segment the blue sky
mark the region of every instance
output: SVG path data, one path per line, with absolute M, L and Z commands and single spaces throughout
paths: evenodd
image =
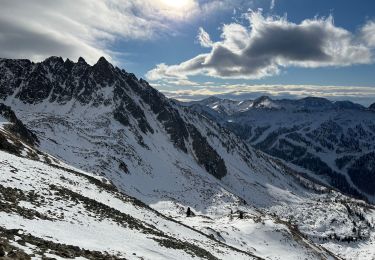
M 146 41 L 133 40 L 125 39 L 117 43 L 114 48 L 120 52 L 125 52 L 130 54 L 130 56 L 121 58 L 121 65 L 132 71 L 135 71 L 137 75 L 143 76 L 158 63 L 164 62 L 168 64 L 174 64 L 188 59 L 206 50 L 196 43 L 196 38 L 199 27 L 203 27 L 211 35 L 213 39 L 219 39 L 221 32 L 219 28 L 225 23 L 230 23 L 234 21 L 233 9 L 229 8 L 220 12 L 195 19 L 189 22 L 181 23 L 176 27 L 181 30 L 180 34 L 163 38 L 157 38 L 150 46 L 150 42 Z M 368 20 L 375 19 L 375 2 L 370 0 L 359 1 L 345 0 L 279 0 L 275 2 L 274 10 L 270 10 L 270 5 L 271 1 L 243 1 L 245 4 L 240 3 L 236 9 L 239 10 L 235 17 L 239 18 L 241 13 L 246 11 L 250 8 L 255 9 L 262 8 L 264 13 L 269 13 L 282 16 L 287 13 L 288 20 L 293 22 L 298 23 L 308 18 L 313 18 L 316 16 L 326 17 L 333 14 L 336 25 L 342 27 L 351 31 L 355 31 Z M 279 83 L 288 84 L 344 84 L 375 85 L 373 74 L 375 65 L 366 65 L 348 68 L 303 69 L 288 69 L 286 74 L 279 76 L 269 78 L 253 82 L 260 83 L 275 84 Z M 138 59 L 144 61 L 138 63 Z
M 214 95 L 238 99 L 252 98 L 265 93 L 277 98 L 286 97 L 296 98 L 311 95 L 320 95 L 334 100 L 349 99 L 366 105 L 375 102 L 374 58 L 375 40 L 375 2 L 370 0 L 255 0 L 251 1 L 233 0 L 110 0 L 101 1 L 87 0 L 47 1 L 39 0 L 27 1 L 15 0 L 3 2 L 0 12 L 0 56 L 8 58 L 27 58 L 38 61 L 52 55 L 77 60 L 80 55 L 93 65 L 100 56 L 105 56 L 118 66 L 143 78 L 170 97 L 182 99 L 196 99 Z

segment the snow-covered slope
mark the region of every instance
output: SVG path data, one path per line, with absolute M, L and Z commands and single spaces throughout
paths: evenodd
M 142 80 L 138 80 L 134 75 L 114 67 L 102 58 L 93 66 L 87 65 L 82 58 L 76 63 L 53 57 L 37 64 L 22 60 L 0 60 L 0 96 L 4 103 L 11 107 L 24 124 L 35 133 L 38 139 L 34 149 L 53 158 L 52 163 L 75 168 L 95 176 L 106 177 L 122 193 L 137 198 L 159 212 L 203 233 L 218 241 L 202 242 L 201 233 L 194 233 L 192 242 L 220 259 L 235 259 L 257 257 L 272 259 L 334 259 L 334 254 L 353 259 L 360 257 L 370 260 L 374 255 L 373 207 L 363 202 L 351 199 L 329 188 L 310 181 L 307 172 L 257 151 L 250 147 L 235 135 L 204 117 L 166 98 Z M 149 224 L 148 219 L 135 211 L 131 211 L 131 216 L 140 220 L 143 225 Z M 103 248 L 89 247 L 90 241 L 83 240 L 81 247 L 103 252 Z M 82 189 L 76 190 L 69 186 L 66 190 L 72 190 L 84 196 L 87 185 L 77 185 Z M 35 190 L 49 190 L 41 181 L 34 181 Z M 100 200 L 100 191 L 93 189 L 90 199 Z M 113 197 L 99 202 L 112 208 Z M 186 217 L 187 206 L 195 213 L 195 217 Z M 173 238 L 188 241 L 188 237 L 182 237 L 171 231 Z M 56 186 L 62 185 L 58 178 L 51 177 L 51 182 Z M 6 160 L 17 164 L 17 169 L 27 162 L 14 160 Z M 11 174 L 10 167 L 2 173 L 7 180 Z M 181 257 L 168 252 L 163 258 L 177 258 Z M 211 248 L 221 240 L 223 250 Z M 26 222 L 21 229 L 34 233 Z M 50 236 L 54 239 L 69 244 L 63 237 Z M 161 222 L 153 225 L 159 230 L 165 230 Z M 49 176 L 49 167 L 39 171 Z M 133 245 L 136 251 L 142 252 L 141 245 Z M 92 223 L 94 229 L 99 226 L 103 218 L 97 223 Z M 141 233 L 136 244 L 145 239 Z M 119 230 L 113 230 L 107 233 L 126 232 Z M 264 100 L 255 106 L 265 106 Z M 2 226 L 12 223 L 9 218 Z M 158 247 L 154 253 L 164 252 Z M 349 243 L 340 240 L 354 240 Z M 43 232 L 37 236 L 45 237 Z M 20 157 L 28 157 L 21 153 Z
M 7 254 L 21 256 L 23 252 L 28 255 L 69 258 L 80 257 L 91 259 L 115 259 L 119 258 L 134 259 L 191 259 L 191 257 L 199 257 L 209 259 L 253 259 L 251 254 L 230 248 L 223 243 L 218 242 L 190 228 L 165 217 L 137 200 L 120 193 L 112 186 L 102 182 L 102 180 L 76 170 L 68 169 L 55 165 L 48 165 L 35 161 L 0 152 L 1 163 L 0 176 L 0 239 L 7 241 L 2 243 L 6 248 Z
M 321 98 L 306 98 L 299 100 L 272 100 L 266 96 L 253 101 L 232 101 L 216 99 L 212 102 L 202 101 L 185 104 L 216 121 L 233 131 L 253 146 L 271 155 L 281 158 L 310 170 L 316 174 L 319 179 L 328 183 L 346 193 L 374 201 L 375 167 L 373 163 L 375 156 L 375 114 L 372 110 L 348 101 L 331 102 Z M 213 108 L 229 102 L 237 103 L 231 110 L 224 113 Z M 252 104 L 246 111 L 240 106 L 243 102 Z
M 205 258 L 234 259 L 251 259 L 253 254 L 274 258 L 284 254 L 296 259 L 302 256 L 312 259 L 329 254 L 322 249 L 316 248 L 310 241 L 306 244 L 296 240 L 287 226 L 276 222 L 274 218 L 262 214 L 254 209 L 247 212 L 246 220 L 238 220 L 237 212 L 229 219 L 228 214 L 213 214 L 191 218 L 197 230 L 202 230 L 206 235 L 219 234 L 222 223 L 228 222 L 227 227 L 238 225 L 246 227 L 244 236 L 251 234 L 248 229 L 261 229 L 256 234 L 261 240 L 252 246 L 252 241 L 245 238 L 237 238 L 236 230 L 231 231 L 230 243 L 222 238 L 208 237 L 175 222 L 153 211 L 140 202 L 119 193 L 102 178 L 73 168 L 55 159 L 43 163 L 28 159 L 27 154 L 20 154 L 19 157 L 0 152 L 1 164 L 1 172 L 2 208 L 0 224 L 3 228 L 0 233 L 6 240 L 8 254 L 25 254 L 40 256 L 78 256 L 87 258 L 116 257 L 155 259 L 167 259 L 190 258 L 192 254 Z M 176 219 L 192 226 L 191 222 L 177 212 Z M 130 228 L 123 227 L 124 220 L 132 225 L 137 221 L 137 227 Z M 147 234 L 153 234 L 155 238 L 148 238 Z M 41 244 L 44 246 L 41 252 L 39 247 Z M 155 230 L 149 230 L 151 224 Z M 246 243 L 250 244 L 246 247 L 242 247 Z M 206 248 L 212 248 L 212 253 Z M 262 220 L 267 222 L 266 227 Z M 190 241 L 196 241 L 193 245 Z

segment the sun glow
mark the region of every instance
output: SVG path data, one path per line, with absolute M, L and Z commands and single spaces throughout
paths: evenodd
M 162 0 L 162 3 L 167 7 L 175 9 L 181 9 L 190 6 L 192 1 L 190 0 Z
M 181 20 L 185 20 L 188 19 L 193 16 L 196 15 L 199 10 L 199 4 L 197 0 L 153 0 L 153 4 L 160 13 L 162 15 L 167 18 L 172 19 L 177 21 Z

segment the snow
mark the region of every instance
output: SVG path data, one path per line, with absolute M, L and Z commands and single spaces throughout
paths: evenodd
M 314 259 L 319 256 L 315 253 L 307 248 L 303 248 L 300 243 L 293 240 L 292 236 L 288 230 L 284 225 L 275 223 L 274 220 L 268 218 L 264 218 L 259 214 L 253 217 L 255 218 L 241 220 L 236 216 L 231 219 L 228 217 L 212 220 L 211 221 L 204 218 L 194 218 L 184 219 L 186 223 L 196 228 L 200 228 L 203 232 L 213 235 L 232 246 L 250 251 L 259 256 L 265 259 L 301 259 L 302 255 L 309 259 Z
M 373 222 L 374 208 L 364 202 L 355 200 L 301 177 L 299 168 L 279 161 L 248 146 L 232 133 L 227 132 L 211 121 L 176 105 L 175 107 L 185 122 L 194 125 L 225 162 L 228 174 L 220 180 L 211 175 L 198 163 L 190 140 L 186 140 L 187 154 L 175 147 L 165 129 L 147 104 L 141 101 L 137 93 L 129 89 L 127 94 L 143 111 L 155 133 L 142 134 L 135 119 L 130 115 L 130 126 L 126 127 L 113 119 L 115 104 L 92 106 L 92 104 L 84 105 L 73 99 L 65 104 L 52 103 L 47 100 L 35 105 L 25 104 L 12 95 L 4 102 L 13 108 L 18 116 L 40 138 L 40 150 L 56 160 L 55 164 L 68 169 L 58 169 L 41 162 L 34 161 L 0 152 L 0 184 L 6 187 L 15 187 L 25 191 L 34 191 L 45 198 L 45 203 L 37 205 L 23 199 L 17 206 L 35 210 L 50 217 L 54 221 L 35 218 L 29 220 L 14 212 L 0 211 L 0 226 L 10 229 L 17 228 L 47 240 L 80 246 L 86 249 L 104 251 L 130 259 L 192 259 L 191 255 L 185 251 L 162 246 L 154 240 L 155 236 L 119 223 L 112 218 L 90 210 L 84 202 L 59 197 L 51 187 L 52 184 L 106 206 L 119 213 L 127 214 L 155 232 L 161 232 L 181 241 L 191 243 L 206 250 L 221 259 L 252 259 L 252 255 L 269 259 L 332 259 L 331 254 L 339 254 L 345 259 L 372 258 L 374 251 L 374 229 L 363 220 L 349 214 L 345 204 L 365 215 L 365 219 Z M 266 98 L 254 108 L 254 101 L 242 102 L 213 98 L 205 103 L 203 109 L 211 110 L 218 119 L 241 120 L 249 123 L 256 120 L 262 124 L 269 119 L 275 123 L 256 141 L 261 141 L 273 130 L 283 125 L 279 117 L 284 112 L 268 113 L 279 106 Z M 364 240 L 347 245 L 335 240 L 319 240 L 335 233 L 343 237 L 351 235 L 354 223 L 363 230 Z M 108 183 L 113 183 L 121 193 L 107 190 L 89 181 L 90 176 Z M 94 93 L 106 99 L 113 100 L 112 86 L 107 86 Z M 307 120 L 305 114 L 296 117 L 293 113 L 288 113 L 288 126 Z M 197 216 L 187 218 L 185 213 L 189 206 Z M 238 213 L 230 215 L 231 211 L 244 211 L 245 219 L 238 219 Z M 137 203 L 129 196 L 135 197 L 152 208 Z M 265 113 L 257 114 L 258 106 L 267 108 Z M 126 164 L 128 171 L 120 169 L 120 163 Z M 234 117 L 240 111 L 245 111 L 243 117 Z M 139 144 L 140 135 L 145 145 Z M 211 106 L 219 112 L 212 111 Z
M 26 219 L 14 213 L 0 212 L 0 226 L 10 229 L 17 229 L 21 228 L 26 232 L 38 237 L 60 243 L 78 246 L 90 250 L 106 251 L 112 254 L 121 256 L 131 259 L 142 256 L 146 259 L 190 259 L 191 255 L 181 250 L 170 249 L 160 246 L 152 237 L 137 230 L 122 226 L 110 219 L 103 219 L 99 216 L 95 216 L 80 203 L 76 204 L 71 201 L 58 199 L 54 192 L 50 192 L 48 187 L 53 184 L 59 187 L 64 187 L 84 196 L 95 200 L 141 220 L 146 225 L 154 225 L 164 232 L 181 240 L 195 243 L 210 251 L 215 255 L 239 259 L 249 259 L 244 254 L 234 251 L 224 245 L 219 244 L 195 231 L 170 220 L 148 209 L 132 204 L 131 200 L 122 199 L 118 196 L 101 189 L 88 181 L 83 175 L 77 175 L 47 166 L 42 163 L 24 159 L 0 152 L 1 164 L 0 184 L 6 187 L 18 188 L 24 191 L 35 191 L 45 199 L 47 203 L 37 207 L 31 203 L 23 201 L 19 203 L 20 207 L 36 209 L 41 213 L 52 216 L 64 216 L 53 221 L 40 219 Z M 9 170 L 14 166 L 18 171 L 12 175 Z M 132 256 L 134 251 L 137 256 Z
M 352 188 L 365 195 L 369 201 L 375 201 L 375 196 L 370 194 L 366 194 L 355 185 L 347 174 L 347 168 L 351 165 L 352 161 L 340 170 L 336 163 L 336 159 L 346 156 L 351 156 L 357 158 L 367 153 L 374 151 L 375 148 L 373 140 L 375 136 L 375 126 L 373 121 L 374 113 L 363 108 L 359 105 L 355 105 L 348 108 L 335 107 L 334 104 L 341 102 L 333 103 L 327 100 L 315 99 L 314 98 L 298 100 L 272 100 L 264 96 L 256 107 L 251 107 L 245 110 L 237 106 L 233 111 L 225 115 L 217 113 L 211 108 L 211 104 L 204 101 L 196 101 L 194 105 L 201 104 L 204 108 L 204 112 L 210 115 L 215 121 L 224 125 L 243 126 L 249 129 L 246 137 L 249 144 L 255 146 L 260 145 L 264 141 L 279 131 L 285 131 L 277 134 L 275 142 L 272 142 L 269 147 L 262 148 L 265 150 L 279 149 L 280 144 L 279 140 L 286 140 L 296 146 L 307 150 L 305 152 L 316 156 L 330 168 L 334 171 L 342 174 Z M 342 131 L 333 133 L 338 139 L 337 143 L 331 141 L 329 138 L 324 136 L 329 134 L 321 126 L 328 122 L 333 122 L 342 127 Z M 307 136 L 317 130 L 322 137 L 324 142 L 331 144 L 332 148 L 328 148 L 321 144 L 319 137 L 315 134 L 313 137 Z M 358 141 L 358 148 L 343 147 L 341 143 L 345 144 L 345 140 L 354 141 Z M 297 134 L 307 140 L 309 144 L 288 137 L 289 133 Z M 216 107 L 229 101 L 224 99 L 215 101 Z M 256 129 L 264 129 L 259 135 L 255 134 Z M 288 152 L 287 148 L 283 147 L 283 151 Z M 240 104 L 251 101 L 244 101 Z M 192 109 L 197 110 L 196 106 Z M 344 141 L 340 141 L 342 137 Z
M 0 116 L 0 129 L 2 129 L 4 125 L 9 123 L 10 122 L 1 115 Z
M 144 136 L 144 142 L 153 149 L 146 149 L 140 146 L 131 131 L 114 121 L 109 121 L 110 114 L 95 115 L 83 113 L 73 113 L 74 117 L 60 116 L 51 114 L 20 111 L 25 121 L 40 134 L 42 149 L 54 155 L 74 167 L 99 174 L 103 173 L 124 192 L 140 199 L 155 209 L 169 216 L 179 219 L 184 215 L 187 206 L 191 207 L 196 213 L 202 216 L 203 221 L 192 219 L 192 223 L 187 220 L 182 220 L 185 224 L 192 226 L 209 235 L 213 232 L 207 229 L 206 217 L 214 219 L 209 227 L 214 230 L 227 235 L 222 235 L 227 243 L 242 250 L 244 246 L 241 241 L 245 241 L 247 250 L 259 256 L 277 259 L 284 253 L 294 250 L 293 258 L 298 259 L 302 255 L 308 259 L 315 259 L 316 253 L 311 248 L 313 243 L 307 248 L 294 240 L 293 236 L 288 235 L 289 228 L 282 224 L 276 224 L 268 214 L 275 214 L 286 219 L 293 215 L 297 216 L 295 221 L 301 224 L 301 230 L 308 234 L 325 234 L 330 227 L 329 219 L 317 218 L 318 226 L 308 224 L 311 215 L 320 210 L 311 208 L 311 204 L 328 195 L 317 195 L 300 187 L 291 176 L 280 174 L 280 170 L 274 167 L 266 156 L 259 153 L 246 154 L 244 147 L 238 146 L 235 153 L 228 153 L 218 138 L 212 137 L 208 140 L 224 159 L 229 173 L 221 182 L 206 173 L 202 167 L 196 164 L 195 159 L 176 149 L 170 142 L 165 132 L 154 118 L 148 115 L 148 120 L 154 129 L 158 129 L 153 136 Z M 258 213 L 268 224 L 255 223 L 254 219 L 244 222 L 225 222 L 231 209 Z M 114 208 L 121 208 L 122 202 L 102 194 L 98 197 L 95 190 L 85 190 L 85 194 Z M 215 132 L 219 130 L 208 122 L 201 124 L 188 114 L 184 114 L 203 132 L 210 130 Z M 114 164 L 107 164 L 106 160 L 117 161 L 125 161 L 129 169 L 129 175 L 121 171 Z M 250 164 L 242 160 L 242 153 L 252 159 Z M 134 213 L 134 217 L 143 218 L 144 212 Z M 319 209 L 327 208 L 332 206 L 320 204 Z M 248 234 L 252 229 L 256 231 L 252 236 Z M 152 221 L 153 225 L 164 226 L 159 223 Z M 241 230 L 231 234 L 228 230 Z M 175 228 L 168 228 L 167 232 L 172 232 Z M 247 206 L 242 203 L 243 199 L 247 201 Z M 228 136 L 229 140 L 235 136 Z M 78 129 L 73 126 L 80 125 Z

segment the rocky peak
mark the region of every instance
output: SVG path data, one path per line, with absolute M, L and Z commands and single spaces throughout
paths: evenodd
M 74 62 L 69 59 L 66 59 L 65 63 L 64 61 L 64 66 L 67 70 L 68 71 L 70 72 L 74 66 L 75 64 Z
M 114 68 L 104 57 L 100 57 L 96 64 L 93 66 L 94 76 L 100 81 L 105 82 L 109 84 L 112 84 L 114 80 Z
M 50 57 L 46 59 L 45 59 L 43 63 L 46 64 L 52 64 L 50 65 L 58 64 L 62 64 L 64 63 L 64 59 L 63 61 L 62 57 L 52 56 Z
M 272 103 L 272 99 L 268 96 L 262 96 L 254 100 L 253 105 L 253 107 L 257 108 L 261 108 L 262 107 L 266 108 L 270 107 L 267 105 Z
M 113 67 L 104 57 L 100 57 L 96 64 L 92 67 L 97 70 L 98 70 L 103 73 L 109 71 L 110 71 L 114 68 Z
M 80 75 L 84 73 L 85 70 L 91 67 L 82 57 L 79 57 L 78 62 L 76 63 L 73 62 L 74 65 L 72 69 L 72 74 L 76 75 Z
M 137 139 L 138 143 L 145 148 L 149 148 L 144 141 L 144 135 L 151 135 L 155 132 L 149 121 L 149 117 L 154 117 L 166 131 L 175 147 L 187 154 L 192 151 L 198 162 L 211 174 L 219 179 L 226 175 L 227 171 L 224 161 L 202 134 L 194 125 L 189 124 L 179 108 L 174 106 L 165 96 L 152 87 L 143 79 L 138 80 L 135 75 L 116 68 L 102 56 L 95 65 L 91 66 L 81 58 L 75 63 L 69 60 L 64 61 L 58 57 L 51 57 L 43 62 L 29 65 L 25 73 L 17 77 L 17 83 L 6 80 L 0 83 L 0 89 L 10 86 L 10 90 L 4 99 L 15 94 L 12 98 L 20 100 L 27 104 L 34 104 L 51 102 L 55 105 L 64 105 L 74 101 L 73 110 L 76 106 L 82 112 L 80 105 L 93 110 L 98 107 L 96 111 L 100 113 L 103 105 L 111 109 L 113 118 L 124 126 L 129 128 Z M 62 66 L 55 66 L 61 63 Z M 0 79 L 2 78 L 0 69 Z
M 371 110 L 375 111 L 375 103 L 374 103 L 370 105 L 369 108 Z
M 96 64 L 99 65 L 104 65 L 108 66 L 110 63 L 104 58 L 106 57 L 101 56 L 97 62 Z
M 202 103 L 208 104 L 216 102 L 221 101 L 221 99 L 215 96 L 212 96 L 207 98 L 201 101 L 204 102 Z
M 80 57 L 79 56 L 78 63 L 81 64 L 87 64 L 84 58 Z
M 46 59 L 41 63 L 37 63 L 36 66 L 39 69 L 43 71 L 44 70 L 48 72 L 50 73 L 48 74 L 64 74 L 66 69 L 66 64 L 62 57 L 53 56 Z

